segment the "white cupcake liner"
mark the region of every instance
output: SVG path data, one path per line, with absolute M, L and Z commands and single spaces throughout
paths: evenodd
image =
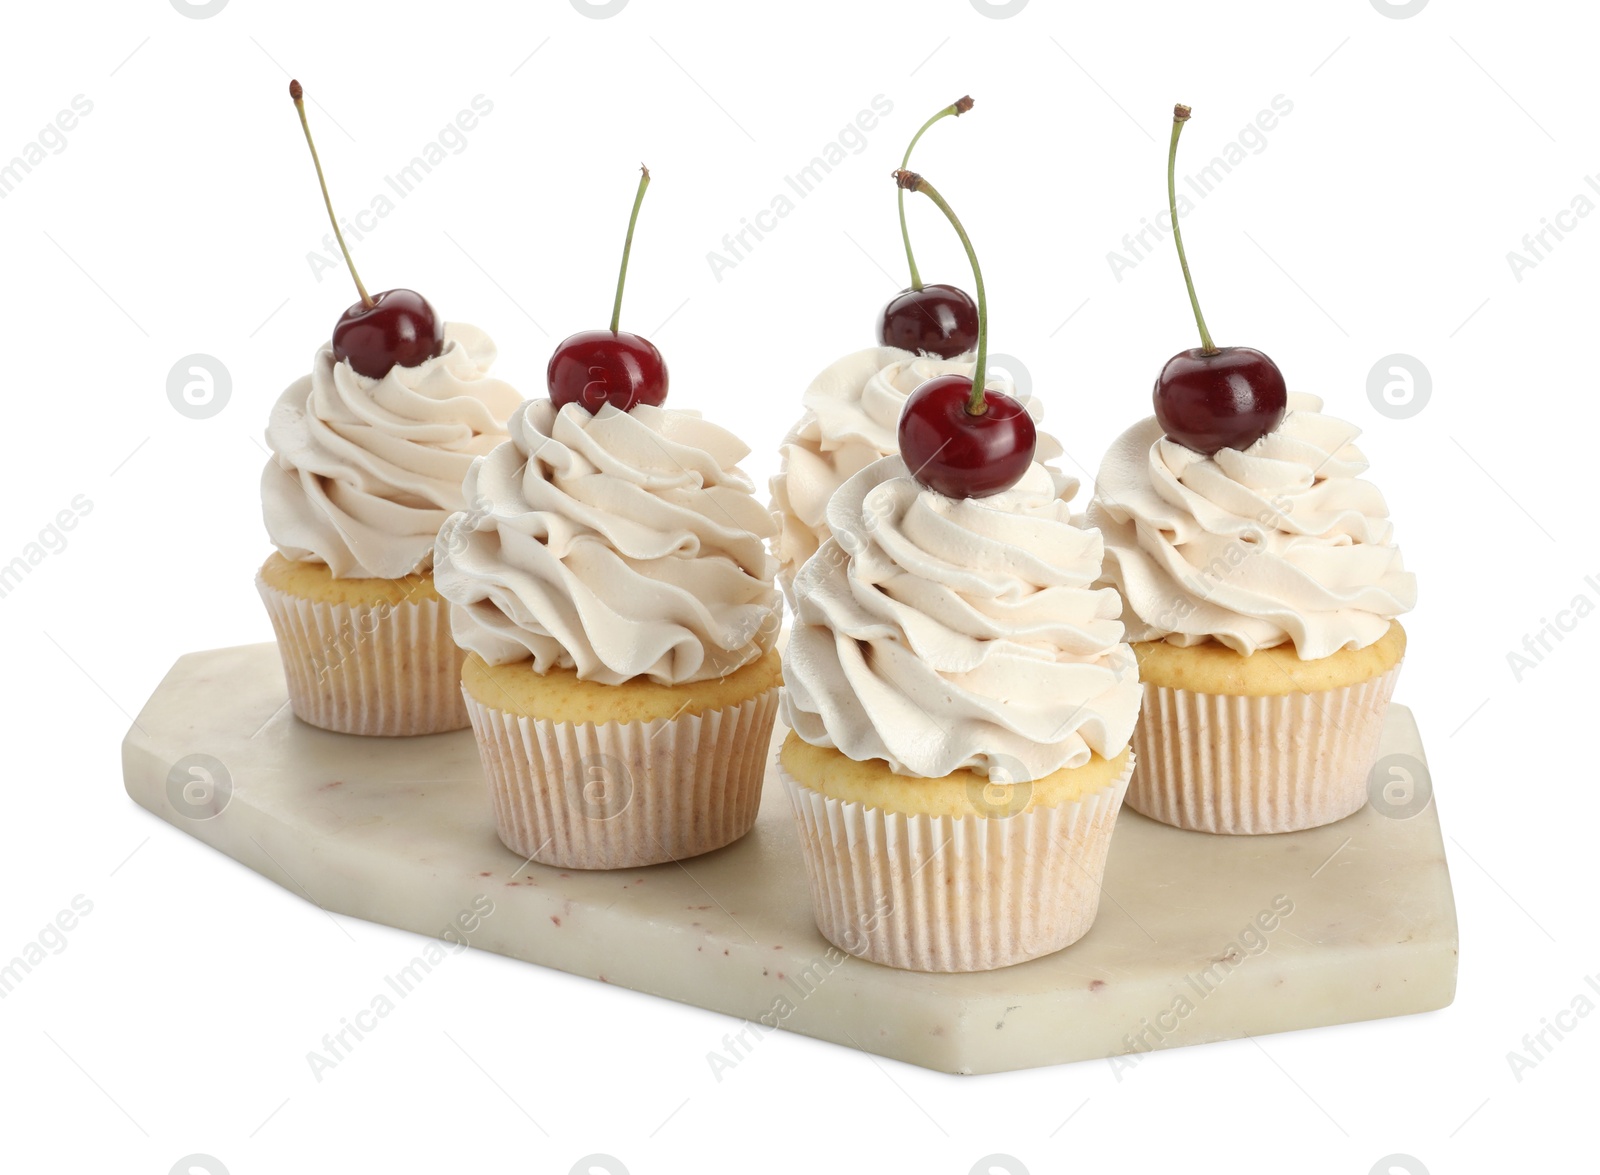
M 817 926 L 825 938 L 848 954 L 900 969 L 929 972 L 987 971 L 1060 951 L 1086 934 L 1096 917 L 1108 848 L 1132 767 L 1133 756 L 1116 781 L 1081 801 L 1004 816 L 933 816 L 905 814 L 830 797 L 796 780 L 779 762 L 779 772 L 795 810 Z
M 1141 715 L 1132 740 L 1139 761 L 1126 797 L 1129 807 L 1150 818 L 1187 830 L 1224 834 L 1263 834 L 1295 831 L 1329 824 L 1355 813 L 1368 801 L 1368 777 L 1377 756 L 1386 711 L 1401 667 L 1398 663 L 1382 675 L 1342 688 L 1259 697 L 1211 694 L 1144 683 Z
M 462 690 L 479 746 L 500 840 L 513 852 L 542 864 L 575 869 L 633 868 L 696 856 L 729 845 L 749 832 L 756 820 L 778 698 L 776 685 L 741 704 L 692 715 L 640 723 L 577 724 L 529 718 L 486 705 Z
M 300 720 L 329 731 L 366 736 L 409 736 L 459 730 L 470 724 L 460 693 L 460 675 L 465 656 L 452 639 L 447 603 L 434 597 L 394 604 L 356 605 L 307 600 L 275 588 L 258 575 L 256 583 L 275 629 L 293 711 Z

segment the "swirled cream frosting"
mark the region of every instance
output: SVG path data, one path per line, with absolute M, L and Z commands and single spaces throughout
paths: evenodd
M 846 480 L 873 462 L 898 451 L 898 421 L 906 398 L 923 381 L 947 374 L 971 375 L 975 366 L 973 354 L 950 360 L 882 345 L 860 351 L 837 360 L 814 379 L 803 396 L 803 415 L 785 437 L 780 448 L 780 472 L 771 479 L 772 508 L 780 529 L 774 549 L 780 563 L 779 579 L 787 586 L 801 566 L 829 536 L 826 512 L 830 497 Z M 1038 437 L 1038 460 L 1051 462 L 1061 456 L 1061 445 L 1042 431 Z M 995 370 L 985 384 L 1014 397 L 1017 391 L 1006 373 Z M 1030 395 L 1025 406 L 1036 421 L 1042 417 L 1042 402 Z M 1062 493 L 1070 499 L 1076 491 L 1076 483 L 1056 474 Z
M 446 324 L 442 353 L 414 367 L 395 367 L 379 380 L 362 375 L 335 358 L 330 343 L 317 350 L 311 372 L 286 389 L 273 408 L 265 438 L 272 453 L 261 479 L 264 521 L 273 544 L 290 561 L 325 563 L 336 577 L 400 578 L 431 567 L 436 533 L 450 513 L 463 507 L 462 483 L 473 461 L 507 438 L 505 422 L 522 399 L 510 385 L 487 374 L 497 352 L 486 333 L 462 323 Z
M 616 685 L 638 677 L 673 686 L 721 677 L 759 658 L 777 639 L 782 600 L 774 585 L 775 564 L 765 545 L 775 527 L 737 463 L 750 452 L 734 435 L 692 412 L 640 405 L 626 412 L 608 404 L 593 414 L 575 403 L 558 409 L 542 398 L 523 404 L 510 421 L 510 439 L 471 467 L 464 486 L 468 509 L 451 517 L 438 535 L 435 587 L 450 602 L 456 642 L 493 665 L 531 658 L 538 673 L 569 667 L 582 679 Z
M 784 659 L 783 719 L 808 744 L 831 747 L 858 761 L 884 760 L 895 773 L 936 779 L 965 767 L 1001 780 L 1031 780 L 1121 752 L 1130 738 L 1141 700 L 1136 665 L 1119 620 L 1120 602 L 1114 591 L 1094 586 L 1102 565 L 1102 536 L 1074 525 L 1051 471 L 1036 462 L 1013 489 L 987 498 L 956 500 L 919 486 L 898 456 L 880 459 L 849 479 L 833 497 L 826 514 L 832 535 L 800 570 L 794 585 L 797 613 Z
M 1244 655 L 1291 641 L 1300 659 L 1311 660 L 1375 643 L 1416 601 L 1416 578 L 1405 569 L 1382 494 L 1363 477 L 1368 462 L 1353 442 L 1360 429 L 1323 413 L 1319 397 L 1292 392 L 1284 423 L 1244 451 L 1225 449 L 1209 458 L 1165 437 L 1153 417 L 1135 425 L 1117 440 L 1104 458 L 1087 518 L 1106 535 L 1105 580 L 1124 596 L 1129 638 L 1192 645 L 1214 640 Z

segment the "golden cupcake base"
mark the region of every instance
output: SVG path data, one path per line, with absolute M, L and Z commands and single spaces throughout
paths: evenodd
M 782 662 L 775 649 L 724 677 L 672 686 L 636 679 L 615 686 L 580 680 L 571 669 L 537 673 L 531 660 L 493 666 L 471 653 L 463 668 L 462 691 L 478 743 L 499 837 L 508 848 L 538 863 L 578 869 L 632 868 L 693 857 L 725 846 L 745 835 L 755 822 L 765 770 L 764 757 L 777 711 Z
M 890 776 L 886 765 L 856 763 L 834 750 L 810 747 L 791 732 L 778 754 L 778 771 L 795 811 L 815 916 L 822 935 L 846 953 L 892 967 L 921 972 L 975 972 L 1007 967 L 1065 949 L 1085 935 L 1096 919 L 1107 853 L 1134 761 L 1129 751 L 1029 783 L 989 786 L 971 771 L 933 781 Z
M 339 733 L 386 737 L 423 735 L 462 729 L 469 723 L 458 685 L 464 654 L 453 641 L 448 604 L 435 593 L 431 573 L 395 579 L 335 579 L 324 564 L 292 563 L 275 552 L 261 568 L 255 583 L 274 627 L 293 712 L 306 723 Z
M 593 870 L 632 868 L 688 859 L 727 846 L 746 834 L 755 823 L 764 777 L 764 758 L 777 710 L 778 690 L 774 687 L 737 705 L 645 722 L 571 723 L 531 718 L 488 706 L 464 690 L 501 842 L 526 859 L 562 868 Z
M 1369 782 L 1406 645 L 1405 629 L 1395 621 L 1382 639 L 1363 649 L 1344 650 L 1325 658 L 1301 661 L 1287 645 L 1243 656 L 1217 644 L 1183 647 L 1160 642 L 1137 642 L 1143 699 L 1132 742 L 1138 759 L 1126 800 L 1129 807 L 1156 820 L 1191 831 L 1231 835 L 1256 835 L 1298 831 L 1339 821 L 1367 803 Z

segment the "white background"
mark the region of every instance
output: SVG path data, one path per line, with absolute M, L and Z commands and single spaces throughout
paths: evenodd
M 1600 602 L 1593 516 L 1594 272 L 1600 217 L 1586 218 L 1518 281 L 1505 255 L 1581 192 L 1593 169 L 1593 14 L 1585 4 L 1433 3 L 1408 20 L 1381 16 L 1368 1 L 1031 5 L 1008 20 L 985 17 L 967 0 L 765 5 L 641 0 L 600 21 L 562 1 L 330 4 L 239 0 L 198 21 L 163 0 L 8 6 L 0 158 L 18 152 L 81 93 L 94 108 L 0 203 L 7 394 L 0 563 L 16 555 L 78 494 L 93 503 L 75 531 L 1 602 L 11 814 L 0 832 L 0 959 L 19 951 L 79 893 L 94 910 L 0 1006 L 6 1170 L 160 1172 L 201 1151 L 235 1172 L 495 1169 L 563 1172 L 589 1152 L 615 1154 L 631 1171 L 840 1169 L 966 1173 L 979 1155 L 1005 1151 L 1036 1172 L 1091 1168 L 1360 1172 L 1398 1151 L 1437 1171 L 1507 1171 L 1576 1139 L 1593 1112 L 1600 1016 L 1591 1017 L 1518 1082 L 1505 1057 L 1600 972 L 1593 899 L 1593 663 L 1600 621 L 1585 620 L 1518 682 L 1506 655 L 1580 593 Z M 672 368 L 672 401 L 733 424 L 753 448 L 746 468 L 764 484 L 808 378 L 835 356 L 872 342 L 877 307 L 904 282 L 889 172 L 921 119 L 966 91 L 978 108 L 926 137 L 915 161 L 962 213 L 987 269 L 995 349 L 1020 356 L 1085 481 L 1111 437 L 1147 411 L 1153 374 L 1195 335 L 1170 245 L 1116 280 L 1106 254 L 1162 208 L 1170 104 L 1195 106 L 1179 163 L 1194 171 L 1282 94 L 1294 109 L 1185 222 L 1199 289 L 1217 340 L 1267 349 L 1290 380 L 1356 423 L 1422 588 L 1399 698 L 1416 710 L 1429 752 L 1461 915 L 1461 979 L 1455 1006 L 1431 1015 L 1163 1052 L 1117 1080 L 1106 1062 L 960 1080 L 779 1032 L 718 1083 L 705 1061 L 730 1019 L 476 952 L 464 953 L 319 1085 L 304 1055 L 418 947 L 413 936 L 323 913 L 136 808 L 121 791 L 118 744 L 132 716 L 182 652 L 271 639 L 251 578 L 268 550 L 256 493 L 266 412 L 354 297 L 346 279 L 308 265 L 327 228 L 286 82 L 302 79 L 337 203 L 349 218 L 479 93 L 494 111 L 355 251 L 371 289 L 410 285 L 500 343 L 500 372 L 532 396 L 557 338 L 604 323 L 638 161 L 652 165 L 623 320 L 658 341 Z M 881 93 L 894 112 L 745 259 L 716 280 L 706 257 Z M 168 369 L 195 351 L 217 357 L 232 375 L 231 400 L 211 419 L 186 419 L 166 399 Z M 1381 415 L 1366 398 L 1369 369 L 1399 351 L 1432 373 L 1432 401 L 1409 420 Z M 963 257 L 931 206 L 913 204 L 924 277 L 971 286 Z

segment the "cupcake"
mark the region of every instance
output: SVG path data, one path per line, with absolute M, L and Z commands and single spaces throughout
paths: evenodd
M 780 666 L 774 647 L 782 607 L 765 542 L 773 526 L 737 463 L 749 452 L 733 435 L 693 414 L 640 403 L 630 410 L 537 400 L 526 404 L 511 418 L 511 438 L 471 469 L 464 488 L 472 509 L 451 517 L 438 537 L 437 586 L 450 604 L 455 640 L 469 652 L 460 684 L 480 747 L 500 838 L 514 852 L 547 865 L 589 869 L 634 867 L 695 856 L 742 838 L 754 823 L 777 704 Z
M 1144 697 L 1128 804 L 1147 816 L 1187 830 L 1235 834 L 1287 832 L 1332 823 L 1362 808 L 1407 638 L 1396 618 L 1415 605 L 1416 583 L 1401 561 L 1382 494 L 1360 476 L 1368 466 L 1353 442 L 1360 430 L 1322 413 L 1319 398 L 1287 392 L 1283 374 L 1270 358 L 1253 347 L 1215 346 L 1199 306 L 1173 200 L 1177 145 L 1191 108 L 1177 105 L 1168 155 L 1168 187 L 1175 244 L 1202 345 L 1169 358 L 1153 386 L 1154 415 L 1120 436 L 1104 459 L 1087 519 L 1106 535 L 1105 581 L 1123 596 L 1125 621 L 1139 661 Z
M 851 478 L 829 504 L 831 536 L 795 579 L 797 613 L 784 658 L 783 718 L 790 729 L 779 754 L 780 773 L 797 814 L 817 922 L 824 936 L 845 951 L 890 966 L 925 971 L 984 971 L 1054 952 L 1081 938 L 1096 916 L 1107 849 L 1132 764 L 1129 742 L 1140 702 L 1136 666 L 1123 636 L 1116 593 L 1092 586 L 1102 569 L 1100 534 L 1077 527 L 1050 471 L 1035 463 L 1012 489 L 992 496 L 959 500 L 920 486 L 899 457 L 889 457 Z
M 463 655 L 450 638 L 447 609 L 435 591 L 431 572 L 435 537 L 444 519 L 463 506 L 461 483 L 472 462 L 506 438 L 505 421 L 521 398 L 508 384 L 487 375 L 496 351 L 487 334 L 464 324 L 443 324 L 424 296 L 406 288 L 368 294 L 345 247 L 307 121 L 301 83 L 292 79 L 289 88 L 309 148 L 332 226 L 360 298 L 339 317 L 328 343 L 316 352 L 310 373 L 291 384 L 274 406 L 265 438 L 272 454 L 260 481 L 265 525 L 276 550 L 255 579 L 275 630 L 293 712 L 306 723 L 341 733 L 380 736 L 417 735 L 461 729 L 469 722 L 456 687 Z
M 756 818 L 778 696 L 781 603 L 767 546 L 774 525 L 738 464 L 750 451 L 732 434 L 689 411 L 667 409 L 668 371 L 661 354 L 647 339 L 617 328 L 634 224 L 650 178 L 642 168 L 609 328 L 571 335 L 556 348 L 546 371 L 550 398 L 523 404 L 510 423 L 510 439 L 472 467 L 464 487 L 469 509 L 450 518 L 438 536 L 437 588 L 451 604 L 452 632 L 469 654 L 460 683 L 479 746 L 501 841 L 527 859 L 567 868 L 630 868 L 690 857 L 725 846 L 748 832 Z
M 831 535 L 799 571 L 792 588 L 797 612 L 784 657 L 783 717 L 790 730 L 778 755 L 780 773 L 796 814 L 817 924 L 823 935 L 843 951 L 889 966 L 930 972 L 986 971 L 1058 951 L 1085 935 L 1095 918 L 1109 841 L 1133 763 L 1128 744 L 1138 708 L 1137 668 L 1123 634 L 1116 592 L 1093 586 L 1102 569 L 1102 536 L 1074 525 L 1068 504 L 1077 487 L 1039 463 L 1033 416 L 1013 396 L 985 385 L 986 306 L 975 254 L 949 207 L 921 176 L 902 170 L 895 175 L 902 188 L 928 194 L 954 223 L 975 269 L 980 323 L 973 373 L 938 376 L 918 386 L 904 403 L 896 436 L 900 454 L 875 461 L 845 482 L 826 508 Z
M 897 425 L 907 396 L 924 381 L 944 375 L 973 376 L 975 340 L 966 339 L 968 349 L 948 359 L 936 353 L 883 346 L 865 349 L 839 359 L 812 380 L 802 399 L 803 414 L 785 436 L 780 447 L 780 470 L 770 481 L 772 509 L 779 531 L 773 547 L 779 562 L 779 580 L 787 592 L 799 568 L 828 539 L 827 505 L 834 492 L 850 477 L 881 458 L 898 452 Z M 1038 436 L 1038 458 L 1048 463 L 1061 457 L 1061 446 L 1047 434 Z M 1015 396 L 1012 382 L 997 370 L 989 385 Z M 1042 418 L 1042 403 L 1031 395 L 1023 401 L 1030 415 Z M 939 346 L 937 339 L 923 339 L 922 344 Z M 1065 477 L 1057 475 L 1059 487 L 1066 489 Z
M 1331 823 L 1361 808 L 1407 639 L 1397 618 L 1415 605 L 1416 579 L 1405 570 L 1382 494 L 1361 476 L 1368 464 L 1353 443 L 1359 429 L 1325 414 L 1316 396 L 1290 394 L 1283 424 L 1242 450 L 1225 448 L 1208 457 L 1170 438 L 1152 417 L 1122 434 L 1103 461 L 1087 520 L 1106 535 L 1105 582 L 1119 591 L 1144 686 L 1143 716 L 1133 743 L 1139 760 L 1127 798 L 1134 810 L 1177 827 L 1216 833 L 1280 833 Z
M 310 374 L 296 381 L 278 398 L 265 436 L 272 455 L 260 480 L 265 525 L 276 550 L 258 572 L 257 585 L 276 632 L 294 714 L 312 725 L 348 734 L 395 736 L 451 731 L 469 725 L 458 687 L 463 654 L 450 637 L 448 611 L 435 590 L 432 572 L 435 538 L 446 517 L 463 507 L 462 482 L 473 462 L 506 438 L 505 421 L 522 399 L 510 385 L 488 374 L 496 349 L 486 334 L 470 325 L 444 324 L 439 352 L 410 366 L 396 364 L 380 377 L 364 375 L 330 343 L 317 350 Z

